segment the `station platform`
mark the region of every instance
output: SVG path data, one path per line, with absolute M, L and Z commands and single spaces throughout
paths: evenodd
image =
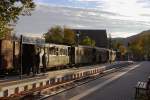
M 40 87 L 49 86 L 51 85 L 52 80 L 56 82 L 60 81 L 61 80 L 66 76 L 70 75 L 74 78 L 79 77 L 83 77 L 85 73 L 88 74 L 93 74 L 100 73 L 105 70 L 105 69 L 110 67 L 111 68 L 112 66 L 124 64 L 131 63 L 133 62 L 125 61 L 118 61 L 120 62 L 115 62 L 111 64 L 107 64 L 95 65 L 86 66 L 78 68 L 74 68 L 61 70 L 48 72 L 43 74 L 43 73 L 34 77 L 28 76 L 30 77 L 24 76 L 23 75 L 23 79 L 20 80 L 19 77 L 8 77 L 0 80 L 0 98 L 5 97 L 14 96 L 12 95 L 23 93 L 21 92 L 33 90 Z

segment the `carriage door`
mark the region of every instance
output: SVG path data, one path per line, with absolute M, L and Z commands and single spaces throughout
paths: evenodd
M 98 62 L 96 60 L 96 49 L 94 47 L 92 52 L 94 53 L 92 53 L 93 55 L 92 54 L 93 62 L 94 63 Z
M 34 64 L 34 58 L 36 53 L 35 46 L 30 44 L 23 44 L 23 48 L 22 59 L 23 65 L 22 63 L 23 69 L 28 70 L 27 69 L 27 67 L 32 67 Z M 24 71 L 25 70 L 23 70 L 23 71 Z
M 0 75 L 2 72 L 1 73 L 2 69 L 2 53 L 1 55 L 2 46 L 1 48 L 2 44 L 1 46 L 2 40 L 0 40 Z

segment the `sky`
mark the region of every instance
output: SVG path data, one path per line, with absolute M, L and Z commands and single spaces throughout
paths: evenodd
M 47 32 L 49 28 L 55 25 L 67 26 L 71 28 L 95 29 L 106 29 L 107 33 L 112 35 L 110 36 L 115 37 L 126 37 L 140 33 L 140 32 L 145 30 L 149 30 L 150 26 L 150 0 L 34 0 L 37 6 L 36 7 L 31 16 L 27 16 L 21 17 L 16 26 L 16 30 L 15 31 L 20 34 L 27 33 L 29 34 L 40 35 L 43 33 Z

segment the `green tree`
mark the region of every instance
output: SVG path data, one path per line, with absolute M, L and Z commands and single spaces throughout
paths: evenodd
M 34 4 L 33 0 L 0 0 L 0 37 L 1 39 L 5 37 L 5 35 L 13 30 L 13 26 L 17 21 L 19 19 L 19 15 L 28 15 L 32 14 L 30 12 L 35 8 L 35 4 Z
M 48 32 L 44 34 L 45 41 L 49 43 L 55 43 L 62 44 L 63 42 L 63 28 L 60 26 L 56 26 L 52 27 L 52 28 L 48 30 Z
M 64 44 L 73 45 L 75 44 L 75 39 L 76 37 L 74 31 L 70 29 L 65 27 L 64 30 Z
M 91 46 L 95 46 L 96 43 L 95 40 L 91 39 L 90 37 L 86 36 L 81 42 L 80 44 L 83 45 Z

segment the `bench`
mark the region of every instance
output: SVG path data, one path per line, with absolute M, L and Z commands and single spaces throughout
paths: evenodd
M 148 98 L 148 100 L 150 100 L 150 87 L 149 89 L 150 85 L 150 76 L 148 82 L 143 82 L 139 81 L 136 85 L 135 88 L 136 89 L 135 92 L 135 98 L 136 98 L 141 94 L 145 94 Z

